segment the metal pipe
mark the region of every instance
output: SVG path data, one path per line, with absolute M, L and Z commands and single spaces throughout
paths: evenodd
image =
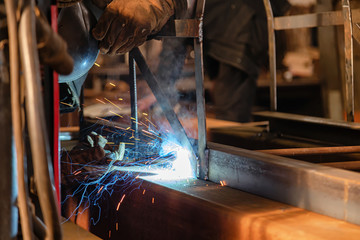
M 62 234 L 56 201 L 55 191 L 53 185 L 53 174 L 51 166 L 51 159 L 49 153 L 49 148 L 47 140 L 47 135 L 45 125 L 44 110 L 44 106 L 42 98 L 40 76 L 40 65 L 37 51 L 35 27 L 34 0 L 26 1 L 21 17 L 19 28 L 19 40 L 21 59 L 25 79 L 26 91 L 26 110 L 32 156 L 36 186 L 37 187 L 40 204 L 46 227 L 46 240 L 61 239 Z
M 28 202 L 28 190 L 26 182 L 27 180 L 27 173 L 25 165 L 23 134 L 23 124 L 24 122 L 21 116 L 22 110 L 21 104 L 22 104 L 20 93 L 22 84 L 20 83 L 19 72 L 19 61 L 18 38 L 15 2 L 12 0 L 5 0 L 8 29 L 9 43 L 9 53 L 10 65 L 11 97 L 12 119 L 13 133 L 15 146 L 17 165 L 17 175 L 18 197 L 18 204 L 23 238 L 26 240 L 34 239 L 32 228 L 32 224 Z
M 328 155 L 333 154 L 354 153 L 360 153 L 360 146 L 342 146 L 338 147 L 325 147 L 303 148 L 295 148 L 281 149 L 259 150 L 257 151 L 264 153 L 281 156 L 294 156 L 315 155 Z
M 266 12 L 267 17 L 268 37 L 269 66 L 271 83 L 270 88 L 270 95 L 271 111 L 277 111 L 277 91 L 276 84 L 277 86 L 276 71 L 276 51 L 275 40 L 274 23 L 274 19 L 272 10 L 270 2 L 270 0 L 263 0 Z

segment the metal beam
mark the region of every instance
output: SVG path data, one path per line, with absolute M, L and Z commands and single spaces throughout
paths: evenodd
M 314 164 L 291 159 L 247 150 L 213 143 L 208 143 L 209 153 L 209 180 L 215 182 L 225 181 L 228 186 L 248 192 L 305 209 L 352 223 L 356 224 L 360 224 L 360 201 L 360 175 L 357 173 Z
M 323 12 L 307 14 L 287 16 L 278 17 L 274 18 L 274 30 L 281 30 L 301 28 L 308 28 L 319 27 L 339 25 L 343 25 L 344 21 L 342 11 L 331 11 L 327 12 Z M 354 23 L 359 22 L 360 18 L 360 9 L 355 9 L 351 11 L 354 16 Z

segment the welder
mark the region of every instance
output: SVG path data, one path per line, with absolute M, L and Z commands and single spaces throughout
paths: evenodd
M 78 108 L 80 91 L 82 85 L 86 78 L 88 72 L 94 63 L 98 53 L 98 48 L 104 54 L 112 55 L 119 54 L 123 54 L 144 43 L 150 35 L 154 35 L 163 27 L 170 17 L 178 18 L 182 18 L 192 11 L 195 0 L 82 0 L 58 0 L 58 6 L 62 8 L 59 15 L 59 34 L 66 40 L 68 47 L 68 51 L 74 60 L 74 69 L 70 75 L 60 75 L 61 102 L 68 103 L 60 106 L 61 112 L 68 112 L 73 111 Z

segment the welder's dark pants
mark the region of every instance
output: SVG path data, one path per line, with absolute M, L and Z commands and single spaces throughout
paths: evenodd
M 257 76 L 251 76 L 241 70 L 224 63 L 219 63 L 219 67 L 217 76 L 213 79 L 214 83 L 213 95 L 215 106 L 215 110 L 216 118 L 225 120 L 243 122 L 249 122 L 251 119 L 251 110 L 255 98 L 256 86 L 256 82 Z

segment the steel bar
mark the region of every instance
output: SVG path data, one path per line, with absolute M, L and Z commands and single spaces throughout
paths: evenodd
M 281 149 L 257 150 L 260 152 L 274 155 L 283 156 L 294 156 L 315 155 L 326 155 L 333 154 L 354 153 L 360 153 L 360 146 L 342 146 L 338 147 L 327 147 L 305 148 L 299 148 Z
M 274 30 L 281 30 L 301 28 L 308 28 L 326 26 L 343 25 L 344 21 L 341 11 L 332 11 L 330 12 L 324 12 L 308 14 L 297 15 L 278 17 L 274 17 Z
M 276 84 L 277 86 L 276 71 L 276 54 L 275 35 L 274 18 L 270 2 L 270 0 L 263 0 L 265 7 L 267 17 L 268 39 L 269 51 L 268 49 L 269 55 L 269 62 L 270 80 L 271 78 L 270 87 L 270 109 L 273 111 L 277 111 L 277 89 Z
M 172 128 L 177 137 L 180 144 L 191 152 L 193 158 L 192 163 L 193 170 L 196 171 L 197 167 L 197 156 L 191 143 L 188 137 L 177 116 L 172 108 L 170 103 L 168 99 L 162 90 L 158 81 L 148 67 L 143 56 L 138 48 L 134 48 L 130 53 L 130 57 L 134 58 L 144 78 L 147 82 L 157 100 L 157 101 L 162 109 L 164 114 Z
M 301 28 L 308 28 L 339 25 L 344 25 L 344 20 L 343 16 L 342 11 L 330 11 L 328 12 L 323 12 L 307 14 L 287 16 L 277 17 L 274 18 L 274 30 L 281 30 Z M 354 17 L 354 23 L 358 23 L 360 20 L 360 9 L 353 9 L 352 13 Z
M 207 0 L 197 0 L 196 3 L 195 15 L 195 19 L 196 19 L 201 22 L 199 23 L 202 24 L 203 17 L 205 5 L 205 1 Z M 201 37 L 202 31 L 202 25 L 198 30 L 198 34 L 200 34 L 197 36 Z
M 208 143 L 209 153 L 209 180 L 215 182 L 225 181 L 228 186 L 278 201 L 302 208 L 325 215 L 356 224 L 360 224 L 360 217 L 359 213 L 360 209 L 360 174 L 348 171 L 286 158 L 213 143 Z
M 205 101 L 204 79 L 203 60 L 203 50 L 202 27 L 203 11 L 204 13 L 205 1 L 203 0 L 198 0 L 196 8 L 196 18 L 199 19 L 199 37 L 194 40 L 195 64 L 196 95 L 197 110 L 198 126 L 198 158 L 197 177 L 204 180 L 208 179 L 208 159 L 206 155 L 206 147 L 207 139 L 206 124 Z
M 197 113 L 198 123 L 198 155 L 199 159 L 198 160 L 197 175 L 200 179 L 204 179 L 204 180 L 208 179 L 208 160 L 206 154 L 207 133 L 206 128 L 205 100 L 204 80 L 203 63 L 202 41 L 199 39 L 194 39 L 195 63 L 195 68 L 196 90 Z
M 346 111 L 347 121 L 352 122 L 354 121 L 355 108 L 354 99 L 354 86 L 353 53 L 353 31 L 352 26 L 353 28 L 351 9 L 350 5 L 349 0 L 342 0 L 342 4 L 344 24 L 344 35 L 345 41 L 344 39 L 345 51 L 345 97 L 346 103 L 345 107 Z
M 138 125 L 138 116 L 137 95 L 137 85 L 136 72 L 135 59 L 131 56 L 133 55 L 129 54 L 129 84 L 130 90 L 131 120 L 131 128 L 135 131 L 133 132 L 134 136 L 134 158 L 137 159 L 138 147 L 139 132 Z
M 137 96 L 137 91 L 136 72 L 135 61 L 131 54 L 129 54 L 129 75 L 130 83 L 129 81 L 130 91 L 131 112 L 131 127 L 134 131 L 135 145 L 136 152 L 137 150 L 137 140 L 135 139 L 139 139 L 138 121 L 138 117 Z

